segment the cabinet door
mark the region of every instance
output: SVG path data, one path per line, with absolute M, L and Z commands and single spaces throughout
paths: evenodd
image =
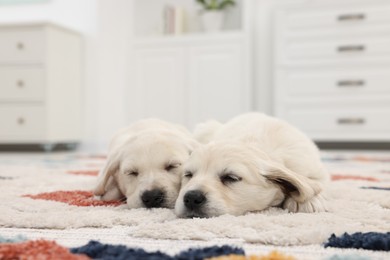
M 186 107 L 184 78 L 185 68 L 183 57 L 184 50 L 182 47 L 176 48 L 164 48 L 158 49 L 144 49 L 136 51 L 135 59 L 135 86 L 130 88 L 129 99 L 130 104 L 128 104 L 129 113 L 135 118 L 155 117 L 174 122 L 186 124 Z
M 244 57 L 241 43 L 235 44 L 221 44 L 214 46 L 198 46 L 190 47 L 189 52 L 189 108 L 190 124 L 194 125 L 202 121 L 210 119 L 215 119 L 221 121 L 225 121 L 231 117 L 245 111 L 249 107 L 248 89 L 244 73 L 245 69 Z

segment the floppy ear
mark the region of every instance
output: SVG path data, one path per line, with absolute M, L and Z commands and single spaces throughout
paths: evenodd
M 120 153 L 114 153 L 108 157 L 107 161 L 105 166 L 100 174 L 98 183 L 94 191 L 94 196 L 100 196 L 101 199 L 105 201 L 114 200 L 118 200 L 124 197 L 122 193 L 121 193 L 113 176 L 119 169 Z
M 269 163 L 267 166 L 269 167 L 264 175 L 264 177 L 275 184 L 279 186 L 285 195 L 291 197 L 298 202 L 302 202 L 306 201 L 310 199 L 316 195 L 321 192 L 321 188 L 320 184 L 304 176 L 300 175 L 281 165 L 272 163 Z

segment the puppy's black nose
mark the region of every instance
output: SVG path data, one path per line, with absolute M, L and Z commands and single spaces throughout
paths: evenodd
M 146 191 L 142 194 L 141 198 L 145 207 L 150 208 L 152 208 L 161 207 L 164 201 L 165 197 L 165 195 L 163 191 L 157 189 L 153 189 L 155 190 Z
M 200 208 L 206 201 L 206 198 L 202 192 L 198 190 L 191 190 L 193 191 L 188 191 L 185 195 L 183 199 L 186 207 L 187 208 L 191 210 L 196 210 Z

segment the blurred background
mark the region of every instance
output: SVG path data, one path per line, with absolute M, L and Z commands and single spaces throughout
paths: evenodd
M 49 151 L 59 146 L 91 151 L 105 150 L 112 135 L 120 128 L 142 118 L 156 117 L 182 124 L 192 129 L 196 123 L 209 119 L 225 120 L 246 111 L 259 111 L 285 119 L 295 125 L 324 147 L 333 146 L 348 148 L 356 144 L 363 144 L 363 148 L 383 148 L 390 142 L 390 0 L 384 0 L 34 0 L 0 0 L 0 147 L 33 144 Z

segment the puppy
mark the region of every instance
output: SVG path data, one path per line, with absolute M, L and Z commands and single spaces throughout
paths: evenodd
M 187 160 L 191 151 L 197 146 L 197 142 L 185 128 L 156 119 L 146 119 L 133 124 L 129 127 L 121 130 L 114 136 L 110 144 L 108 156 L 106 164 L 99 176 L 98 184 L 94 191 L 94 195 L 100 199 L 105 201 L 126 199 L 127 205 L 131 208 L 137 208 L 144 207 L 149 208 L 160 207 L 173 208 L 180 188 L 181 175 L 183 163 Z
M 280 206 L 292 212 L 316 212 L 325 211 L 325 202 L 321 193 L 323 186 L 329 178 L 320 160 L 319 151 L 313 142 L 301 132 L 286 122 L 258 113 L 250 113 L 236 117 L 224 125 L 213 122 L 203 124 L 194 133 L 202 142 L 212 141 L 205 145 L 194 150 L 184 167 L 184 171 L 181 190 L 175 205 L 175 213 L 180 217 L 210 217 L 225 214 L 239 215 L 252 211 L 258 211 L 273 206 Z

